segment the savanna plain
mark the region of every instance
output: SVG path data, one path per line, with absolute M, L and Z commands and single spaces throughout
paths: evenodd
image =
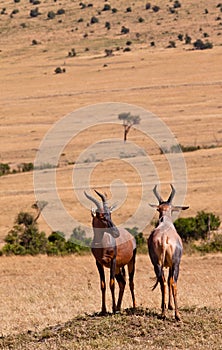
M 0 123 L 1 127 L 0 148 L 0 163 L 8 164 L 14 172 L 0 177 L 0 245 L 4 246 L 4 239 L 13 226 L 16 215 L 21 211 L 33 212 L 32 205 L 36 199 L 32 172 L 19 172 L 22 163 L 34 163 L 42 141 L 51 128 L 65 116 L 73 112 L 91 105 L 104 105 L 104 122 L 106 117 L 106 103 L 117 103 L 136 106 L 154 114 L 169 128 L 179 144 L 185 147 L 195 146 L 195 151 L 182 153 L 186 166 L 186 195 L 183 202 L 191 207 L 186 212 L 180 213 L 180 217 L 193 216 L 199 211 L 213 212 L 222 219 L 221 209 L 222 131 L 222 73 L 221 68 L 222 46 L 222 5 L 216 1 L 157 1 L 149 3 L 142 1 L 96 1 L 82 3 L 74 0 L 8 1 L 0 0 L 0 7 L 0 106 Z M 160 290 L 152 291 L 154 272 L 147 254 L 138 254 L 136 263 L 135 286 L 137 309 L 132 311 L 128 284 L 125 291 L 122 313 L 100 317 L 100 302 L 99 277 L 93 257 L 89 254 L 59 257 L 47 256 L 0 256 L 1 325 L 0 330 L 0 349 L 182 349 L 221 349 L 222 254 L 190 255 L 186 251 L 182 258 L 178 287 L 178 293 L 182 322 L 175 322 L 172 312 L 168 312 L 166 320 L 160 320 Z M 79 190 L 98 188 L 112 197 L 110 185 L 118 179 L 125 183 L 128 190 L 126 200 L 112 213 L 115 224 L 122 224 L 132 217 L 140 201 L 143 185 L 136 169 L 129 164 L 128 144 L 135 143 L 141 150 L 135 157 L 142 157 L 144 153 L 148 155 L 158 174 L 162 196 L 167 197 L 169 193 L 169 184 L 175 181 L 167 157 L 150 137 L 135 126 L 130 129 L 127 143 L 123 143 L 119 159 L 98 159 L 92 156 L 79 165 L 82 169 L 92 169 L 89 184 Z M 73 217 L 89 227 L 91 221 L 90 210 L 80 202 L 73 188 L 74 166 L 82 153 L 91 145 L 104 139 L 123 139 L 123 127 L 116 111 L 116 122 L 98 125 L 97 115 L 89 116 L 94 122 L 93 126 L 82 128 L 81 132 L 67 142 L 59 157 L 56 178 L 57 191 L 65 209 Z M 155 183 L 151 179 L 148 185 L 150 196 L 144 204 L 144 216 L 148 220 L 143 232 L 147 238 L 152 228 L 150 217 L 157 218 L 156 214 L 149 209 L 148 203 L 156 201 L 151 191 Z M 38 221 L 39 228 L 49 234 L 52 230 L 42 214 Z M 107 287 L 107 305 L 111 311 L 110 293 Z M 174 203 L 180 205 L 179 198 L 177 191 Z M 88 125 L 86 120 L 77 120 L 84 125 Z M 205 47 L 196 47 L 200 40 Z M 181 188 L 179 179 L 174 185 Z

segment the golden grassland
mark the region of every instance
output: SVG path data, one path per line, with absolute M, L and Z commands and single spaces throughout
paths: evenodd
M 110 1 L 111 6 L 119 10 L 115 13 L 101 10 L 106 2 L 93 1 L 93 7 L 81 8 L 78 1 L 43 1 L 38 5 L 41 16 L 30 18 L 30 10 L 36 7 L 24 0 L 17 3 L 2 0 L 0 8 L 6 8 L 5 13 L 0 15 L 0 88 L 0 120 L 1 130 L 0 163 L 9 163 L 12 168 L 23 162 L 34 162 L 42 140 L 53 125 L 70 112 L 89 105 L 108 102 L 126 103 L 139 106 L 157 115 L 170 129 L 183 146 L 200 145 L 202 150 L 184 153 L 187 171 L 187 192 L 185 201 L 191 208 L 181 215 L 195 215 L 199 210 L 212 211 L 222 219 L 221 208 L 221 168 L 222 122 L 221 107 L 222 78 L 221 63 L 222 51 L 220 9 L 217 1 L 181 1 L 182 6 L 174 15 L 168 11 L 174 2 L 154 1 L 161 7 L 159 11 L 146 10 L 144 1 Z M 100 295 L 97 271 L 92 256 L 55 258 L 41 257 L 1 257 L 1 334 L 18 333 L 29 329 L 38 331 L 49 325 L 68 321 L 78 314 L 97 312 L 100 307 Z M 221 306 L 221 255 L 202 257 L 183 257 L 178 288 L 181 308 L 203 307 L 214 308 Z M 109 130 L 97 127 L 84 131 L 69 143 L 60 158 L 57 179 L 58 190 L 67 211 L 84 223 L 90 224 L 90 214 L 78 201 L 71 190 L 61 190 L 71 186 L 73 165 L 78 156 L 93 142 L 109 137 L 122 138 L 122 126 L 115 125 Z M 13 225 L 19 211 L 30 211 L 35 198 L 32 173 L 17 173 L 0 177 L 1 194 L 0 199 L 0 243 L 4 243 L 4 238 Z M 104 162 L 95 167 L 90 185 L 109 191 L 109 181 L 123 178 L 126 183 L 139 183 L 131 188 L 125 204 L 113 213 L 113 218 L 118 224 L 133 215 L 141 192 L 137 173 L 124 160 L 117 165 Z M 137 261 L 136 288 L 138 306 L 159 310 L 160 299 L 159 290 L 151 293 L 151 289 L 153 273 L 147 256 L 139 256 Z M 163 196 L 167 196 L 172 176 L 166 158 L 150 140 L 141 136 L 137 129 L 131 129 L 128 140 L 136 143 L 150 155 L 157 169 L 162 186 Z M 213 42 L 213 48 L 206 50 L 193 50 L 193 42 L 197 39 Z M 66 13 L 48 21 L 47 14 L 51 9 L 55 12 L 62 7 Z M 180 33 L 192 37 L 192 43 L 188 45 L 177 39 Z M 40 229 L 51 232 L 42 216 L 39 221 Z M 130 307 L 130 298 L 127 290 L 123 307 Z M 99 17 L 99 23 L 90 25 L 91 16 Z M 123 25 L 131 30 L 127 35 L 120 34 Z M 127 41 L 131 41 L 130 52 L 123 52 Z M 113 49 L 113 56 L 106 57 L 104 49 Z M 65 73 L 55 74 L 55 67 L 65 68 Z M 68 53 L 74 47 L 76 51 L 76 57 L 69 57 Z M 167 48 L 170 41 L 174 41 L 177 48 Z M 105 21 L 111 22 L 111 30 L 105 28 Z M 15 8 L 19 9 L 19 13 L 9 16 Z M 151 227 L 147 226 L 144 232 L 147 236 Z M 143 17 L 144 21 L 139 24 L 138 17 Z M 104 177 L 109 167 L 109 177 Z M 131 5 L 132 12 L 125 11 Z M 33 45 L 33 40 L 37 40 L 37 45 Z M 190 348 L 198 348 L 193 343 Z M 20 344 L 17 349 L 26 347 Z M 153 41 L 155 46 L 149 45 Z

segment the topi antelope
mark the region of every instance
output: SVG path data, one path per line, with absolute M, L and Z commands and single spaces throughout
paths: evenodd
M 182 241 L 176 230 L 172 220 L 172 211 L 181 210 L 179 209 L 185 210 L 189 208 L 188 206 L 173 206 L 172 202 L 175 192 L 173 185 L 171 185 L 171 193 L 167 201 L 164 201 L 157 191 L 157 184 L 153 190 L 154 193 L 159 202 L 159 205 L 150 205 L 159 211 L 159 222 L 155 229 L 152 232 L 148 239 L 148 248 L 151 261 L 153 265 L 156 276 L 156 282 L 153 288 L 153 291 L 157 286 L 159 282 L 160 284 L 162 295 L 162 317 L 165 318 L 166 303 L 167 285 L 163 269 L 165 268 L 169 268 L 168 282 L 169 296 L 168 309 L 173 310 L 172 298 L 174 299 L 175 311 L 175 317 L 178 322 L 180 319 L 180 315 L 178 310 L 177 297 L 177 283 L 179 272 L 179 267 L 183 249 Z
M 91 211 L 92 217 L 92 224 L 94 235 L 91 247 L 92 252 L 96 260 L 96 264 L 99 272 L 102 296 L 102 315 L 106 314 L 106 305 L 105 298 L 106 286 L 104 268 L 105 267 L 110 269 L 110 288 L 112 296 L 112 307 L 113 313 L 120 310 L 126 282 L 125 275 L 125 270 L 124 266 L 128 264 L 129 284 L 134 308 L 135 307 L 134 284 L 135 261 L 136 255 L 136 244 L 135 239 L 126 229 L 116 227 L 111 218 L 111 208 L 108 207 L 107 202 L 106 195 L 104 195 L 95 190 L 96 194 L 102 199 L 102 206 L 99 201 L 85 192 L 85 196 L 96 205 L 97 209 Z M 117 305 L 115 301 L 115 277 L 119 286 L 119 295 Z

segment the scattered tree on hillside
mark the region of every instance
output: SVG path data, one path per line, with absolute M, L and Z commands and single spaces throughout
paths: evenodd
M 124 133 L 124 142 L 126 142 L 127 138 L 127 136 L 130 130 L 133 125 L 141 123 L 140 122 L 140 116 L 133 115 L 132 116 L 130 112 L 126 112 L 124 113 L 120 113 L 118 116 L 119 119 L 123 121 Z

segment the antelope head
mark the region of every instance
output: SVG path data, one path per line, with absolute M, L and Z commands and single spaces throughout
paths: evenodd
M 109 233 L 115 238 L 119 237 L 120 234 L 119 231 L 113 222 L 111 218 L 111 213 L 112 209 L 110 208 L 109 207 L 107 203 L 107 199 L 106 195 L 102 194 L 96 190 L 94 190 L 97 195 L 102 199 L 102 206 L 101 204 L 98 200 L 88 194 L 84 191 L 85 196 L 90 200 L 96 205 L 96 209 L 92 209 L 91 212 L 93 219 L 92 224 L 94 229 L 99 229 Z
M 172 205 L 172 202 L 176 192 L 175 189 L 171 183 L 171 192 L 167 200 L 165 202 L 160 195 L 157 190 L 157 185 L 154 186 L 153 191 L 153 192 L 157 199 L 159 203 L 158 205 L 152 204 L 150 204 L 150 206 L 157 209 L 158 212 L 159 210 L 159 215 L 160 219 L 163 215 L 167 215 L 167 214 L 171 216 L 172 211 L 174 211 L 185 210 L 189 208 L 189 206 L 176 206 Z

